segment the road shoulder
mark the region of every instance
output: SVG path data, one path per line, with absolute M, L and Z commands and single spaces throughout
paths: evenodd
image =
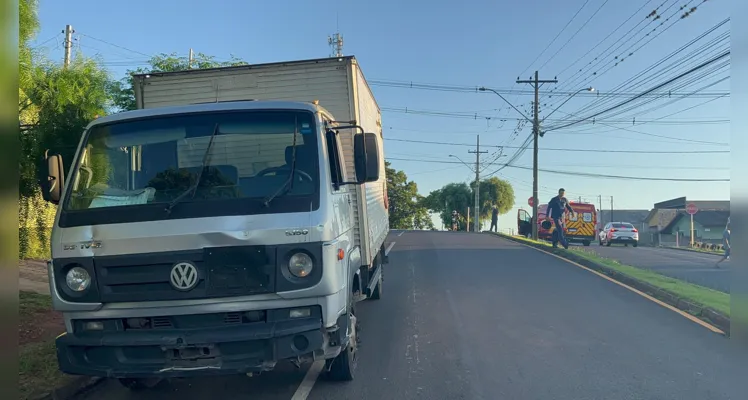
M 578 250 L 555 249 L 546 243 L 503 234 L 493 234 L 502 238 L 516 242 L 559 257 L 583 267 L 588 268 L 630 288 L 652 297 L 661 302 L 684 312 L 716 328 L 727 336 L 730 331 L 730 316 L 729 312 L 730 298 L 728 294 L 682 281 L 653 272 L 626 265 Z
M 81 377 L 66 375 L 59 371 L 56 352 L 55 339 L 60 333 L 64 332 L 64 325 L 62 314 L 51 309 L 51 297 L 47 294 L 41 294 L 28 291 L 19 291 L 19 386 L 21 399 L 50 399 L 61 400 L 68 399 L 97 383 L 98 379 L 87 377 Z

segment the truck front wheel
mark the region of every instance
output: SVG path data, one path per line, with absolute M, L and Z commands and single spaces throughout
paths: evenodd
M 335 358 L 328 361 L 329 365 L 328 375 L 329 379 L 336 381 L 350 381 L 354 379 L 357 363 L 359 339 L 359 331 L 360 324 L 356 316 L 355 301 L 351 300 L 349 304 L 349 338 L 346 348 L 341 350 L 341 353 Z

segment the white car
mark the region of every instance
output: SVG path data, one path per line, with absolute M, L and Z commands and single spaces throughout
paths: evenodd
M 638 231 L 633 224 L 622 222 L 610 222 L 605 225 L 603 229 L 599 234 L 598 240 L 600 245 L 611 246 L 611 244 L 623 244 L 627 247 L 630 243 L 634 247 L 638 247 L 639 235 Z

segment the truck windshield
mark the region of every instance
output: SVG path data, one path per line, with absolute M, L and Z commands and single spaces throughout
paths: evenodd
M 312 113 L 285 111 L 265 112 L 238 112 L 198 113 L 134 120 L 96 126 L 91 129 L 73 174 L 69 196 L 63 207 L 68 211 L 76 211 L 163 203 L 167 205 L 199 181 L 195 190 L 179 203 L 213 203 L 222 208 L 222 202 L 240 199 L 261 199 L 271 195 L 288 179 L 295 142 L 296 152 L 294 183 L 284 197 L 302 196 L 317 193 L 319 173 L 314 119 Z M 210 137 L 216 131 L 210 151 L 206 152 Z M 204 159 L 206 167 L 200 172 Z

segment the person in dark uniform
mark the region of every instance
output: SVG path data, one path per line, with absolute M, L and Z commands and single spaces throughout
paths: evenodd
M 553 220 L 555 227 L 556 234 L 553 235 L 552 242 L 553 247 L 556 248 L 559 241 L 565 249 L 568 249 L 568 243 L 565 237 L 562 224 L 564 211 L 567 210 L 574 215 L 576 213 L 569 204 L 568 200 L 564 197 L 565 193 L 565 189 L 561 188 L 558 192 L 558 196 L 553 197 L 549 202 L 547 207 L 548 209 L 546 219 L 549 220 Z
M 494 205 L 492 209 L 492 215 L 490 231 L 495 232 L 497 232 L 498 228 L 498 216 L 499 214 L 497 206 Z

